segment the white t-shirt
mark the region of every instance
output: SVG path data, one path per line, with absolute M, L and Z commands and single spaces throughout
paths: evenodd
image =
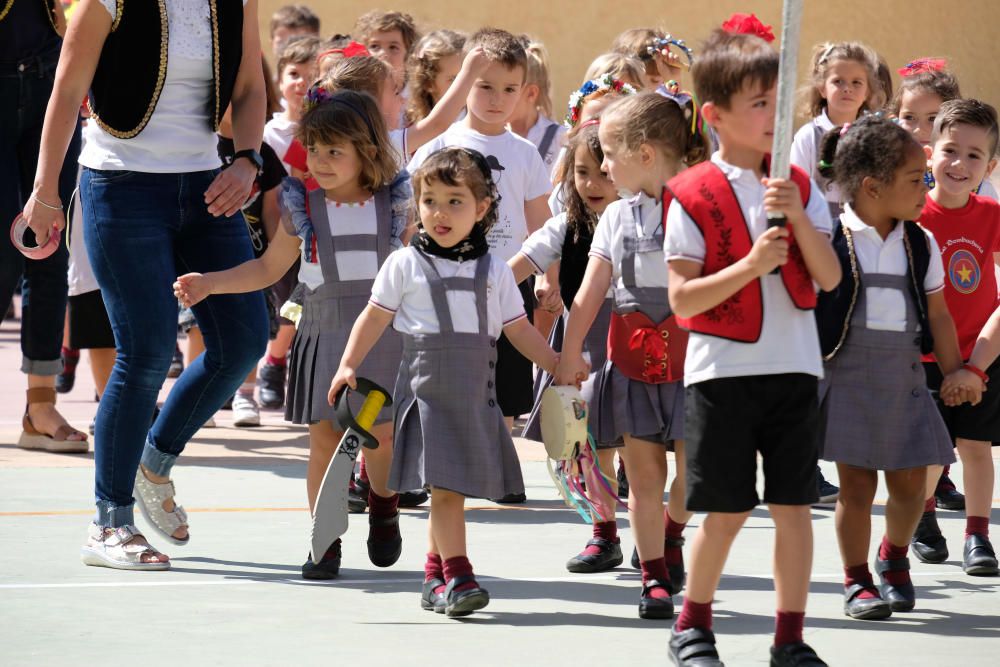
M 540 150 L 545 135 L 551 125 L 556 127 L 555 134 L 544 155 L 540 155 L 550 174 L 550 179 L 554 179 L 555 170 L 558 164 L 557 158 L 562 156 L 567 134 L 567 128 L 563 125 L 539 113 L 537 122 L 528 131 L 524 138 L 530 141 Z
M 118 139 L 106 132 L 95 122 L 88 122 L 82 132 L 87 141 L 79 157 L 79 164 L 93 169 L 137 171 L 151 173 L 181 173 L 216 169 L 222 165 L 216 149 L 217 139 L 212 127 L 208 107 L 213 79 L 212 32 L 209 4 L 203 0 L 166 0 L 168 32 L 167 70 L 160 96 L 146 126 L 135 136 L 129 139 Z M 120 3 L 115 0 L 99 0 L 114 20 Z
M 904 242 L 904 225 L 898 224 L 883 241 L 876 229 L 860 219 L 849 204 L 845 204 L 840 220 L 853 234 L 854 247 L 859 264 L 863 272 L 893 275 L 908 275 L 908 262 Z M 892 331 L 906 331 L 906 300 L 909 296 L 897 289 L 865 287 L 867 325 L 869 329 Z M 924 282 L 924 292 L 931 294 L 944 289 L 944 270 L 939 247 L 932 233 L 925 229 L 930 245 L 930 262 Z
M 662 223 L 662 203 L 644 194 L 639 194 L 627 200 L 618 200 L 611 203 L 605 210 L 596 227 L 589 254 L 611 264 L 613 273 L 612 288 L 624 288 L 621 272 L 621 267 L 624 255 L 623 239 L 625 234 L 624 225 L 632 225 L 637 238 L 652 237 Z M 666 289 L 668 284 L 668 271 L 661 252 L 653 253 L 636 253 L 635 264 L 635 279 L 637 287 L 661 287 Z M 633 210 L 638 205 L 640 225 L 636 225 Z
M 761 336 L 755 344 L 744 343 L 692 332 L 689 337 L 685 365 L 685 385 L 718 378 L 789 373 L 805 373 L 821 378 L 823 372 L 817 329 L 813 312 L 797 309 L 789 296 L 780 275 L 762 276 L 763 320 Z M 726 163 L 715 153 L 711 159 L 726 175 L 734 191 L 754 241 L 767 230 L 767 220 L 763 205 L 764 187 L 753 170 L 745 170 Z M 680 260 L 703 262 L 706 252 L 704 237 L 699 228 L 675 200 L 668 209 L 664 248 L 667 261 Z M 819 232 L 829 235 L 832 229 L 828 206 L 814 183 L 805 212 Z
M 408 137 L 408 129 L 404 128 L 403 129 L 393 130 L 388 133 L 391 144 L 397 153 L 398 159 L 398 166 L 400 170 L 405 167 L 410 158 L 407 141 Z
M 331 235 L 336 236 L 360 234 L 370 235 L 374 238 L 377 233 L 376 209 L 373 197 L 365 202 L 358 204 L 343 204 L 328 200 L 326 202 Z M 378 273 L 379 269 L 377 252 L 373 251 L 341 251 L 335 253 L 338 275 L 344 280 L 373 280 Z M 310 289 L 314 289 L 324 282 L 321 264 L 307 261 L 308 248 L 302 243 L 300 268 L 298 278 Z
M 499 204 L 498 220 L 488 235 L 491 252 L 504 263 L 517 253 L 527 235 L 527 225 L 524 208 L 526 202 L 547 195 L 551 188 L 548 173 L 535 147 L 531 142 L 508 131 L 498 135 L 483 135 L 459 122 L 450 126 L 447 131 L 416 151 L 407 168 L 412 175 L 431 154 L 444 147 L 463 147 L 475 150 L 484 155 L 490 163 L 501 200 Z
M 282 162 L 288 174 L 292 173 L 293 165 L 286 161 L 286 156 L 294 138 L 298 123 L 289 119 L 285 113 L 278 113 L 269 121 L 265 124 L 263 135 L 263 141 L 271 147 Z
M 825 133 L 835 127 L 824 109 L 821 115 L 817 116 L 798 130 L 793 139 L 791 150 L 791 163 L 799 167 L 808 173 L 814 182 L 820 180 L 818 171 L 819 149 L 816 140 L 816 129 L 818 128 Z M 823 190 L 825 199 L 830 202 L 840 203 L 841 199 L 839 188 L 830 181 Z
M 440 325 L 436 314 L 428 281 L 413 246 L 391 253 L 376 277 L 370 302 L 374 306 L 394 315 L 393 325 L 396 330 L 408 334 L 440 334 Z M 498 337 L 504 327 L 526 317 L 521 296 L 510 268 L 496 257 L 492 257 L 487 282 L 487 327 L 489 336 Z M 454 331 L 460 333 L 480 333 L 474 291 L 452 290 L 447 295 Z M 471 261 L 461 262 L 434 257 L 429 257 L 442 278 L 457 277 L 474 278 L 477 262 Z
M 537 274 L 544 273 L 551 265 L 560 260 L 568 227 L 567 214 L 563 212 L 549 219 L 542 228 L 533 233 L 526 239 L 519 252 L 525 256 L 534 267 Z

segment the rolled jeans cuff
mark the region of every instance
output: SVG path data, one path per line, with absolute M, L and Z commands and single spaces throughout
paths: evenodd
M 63 363 L 62 359 L 48 360 L 31 360 L 26 357 L 22 357 L 21 371 L 26 374 L 41 376 L 55 376 L 60 374 L 63 369 Z
M 113 502 L 99 499 L 96 503 L 97 511 L 95 522 L 98 526 L 103 527 L 117 528 L 123 526 L 130 525 L 134 525 L 134 502 L 126 506 L 116 505 Z
M 157 449 L 151 437 L 147 436 L 141 459 L 141 464 L 155 475 L 163 477 L 169 477 L 173 466 L 178 458 L 177 455 L 165 453 Z M 136 474 L 143 474 L 139 470 Z

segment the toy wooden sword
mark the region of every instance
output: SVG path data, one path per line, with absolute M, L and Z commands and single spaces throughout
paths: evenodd
M 790 174 L 790 153 L 793 133 L 794 115 L 794 105 L 800 32 L 803 7 L 803 0 L 783 0 L 780 52 L 780 62 L 777 89 L 776 114 L 769 176 L 773 178 L 788 179 Z M 785 217 L 779 213 L 768 213 L 768 227 L 784 226 L 786 222 Z
M 379 444 L 376 438 L 369 432 L 382 408 L 392 404 L 390 393 L 372 381 L 358 377 L 356 392 L 366 397 L 356 419 L 351 413 L 347 398 L 350 389 L 346 388 L 338 394 L 334 405 L 336 417 L 345 431 L 323 478 L 313 513 L 311 544 L 313 560 L 318 561 L 335 540 L 346 532 L 348 525 L 348 498 L 350 477 L 361 447 L 376 449 Z

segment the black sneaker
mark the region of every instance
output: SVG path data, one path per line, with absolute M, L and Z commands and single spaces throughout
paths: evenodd
M 277 365 L 266 363 L 260 367 L 258 374 L 258 381 L 260 389 L 260 406 L 270 409 L 279 409 L 284 405 L 285 395 L 286 365 Z
M 310 580 L 327 580 L 335 578 L 338 576 L 341 563 L 341 540 L 337 539 L 327 550 L 322 559 L 317 563 L 312 560 L 311 553 L 302 567 L 302 578 Z
M 967 574 L 977 576 L 998 576 L 998 563 L 995 552 L 988 538 L 980 534 L 974 534 L 967 537 L 965 543 L 963 551 L 963 569 Z
M 672 663 L 679 667 L 724 667 L 724 663 L 719 659 L 714 635 L 711 630 L 700 628 L 691 628 L 678 632 L 675 627 L 671 629 L 669 644 L 669 656 Z
M 942 473 L 934 492 L 936 507 L 940 509 L 953 510 L 961 510 L 965 509 L 966 504 L 964 495 L 959 492 L 947 473 Z
M 818 500 L 817 504 L 827 505 L 836 503 L 839 496 L 839 487 L 829 482 L 823 475 L 819 467 L 817 465 L 817 482 Z
M 569 560 L 566 565 L 567 570 L 574 573 L 592 573 L 601 572 L 612 569 L 622 564 L 623 556 L 619 541 L 614 541 L 598 538 L 593 538 L 587 542 L 587 547 L 596 546 L 600 551 L 595 554 L 582 552 Z
M 623 462 L 619 461 L 617 472 L 618 492 L 618 497 L 621 499 L 627 499 L 629 492 L 629 482 L 625 470 Z
M 814 650 L 803 642 L 794 642 L 777 646 L 772 646 L 770 650 L 771 656 L 770 667 L 827 667 L 827 663 L 820 659 Z
M 184 371 L 184 365 L 183 354 L 179 348 L 179 344 L 175 344 L 175 349 L 171 363 L 168 370 L 167 377 L 170 378 L 177 378 Z
M 947 560 L 949 555 L 946 541 L 936 520 L 936 512 L 931 511 L 923 513 L 911 541 L 911 550 L 920 561 L 927 563 L 941 563 Z

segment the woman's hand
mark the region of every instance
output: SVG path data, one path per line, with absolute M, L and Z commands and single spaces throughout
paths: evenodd
M 242 158 L 235 161 L 215 178 L 205 193 L 205 201 L 208 207 L 208 212 L 217 217 L 224 216 L 229 217 L 239 211 L 250 196 L 254 182 L 257 176 L 257 169 L 248 159 Z
M 51 206 L 62 206 L 57 195 L 50 195 L 50 198 L 41 197 L 42 201 L 51 205 L 47 206 L 38 202 L 37 196 L 34 192 L 30 197 L 23 210 L 22 215 L 36 236 L 36 242 L 39 247 L 44 246 L 49 239 L 50 234 L 59 234 L 65 226 L 65 218 L 63 209 L 56 210 Z
M 357 387 L 357 382 L 355 369 L 350 367 L 341 365 L 338 369 L 332 381 L 328 396 L 328 401 L 329 405 L 333 406 L 337 396 L 346 386 L 355 391 Z
M 559 386 L 570 385 L 574 385 L 579 388 L 589 375 L 590 369 L 590 365 L 581 354 L 572 355 L 568 355 L 565 351 L 559 356 L 554 375 L 554 384 Z
M 178 277 L 173 286 L 174 293 L 183 306 L 189 308 L 203 300 L 212 293 L 211 288 L 211 281 L 207 276 L 197 273 L 191 273 Z

